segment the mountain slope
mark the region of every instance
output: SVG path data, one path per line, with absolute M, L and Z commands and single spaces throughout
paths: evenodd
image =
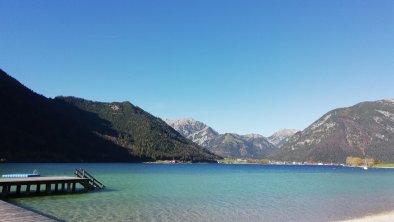
M 218 133 L 210 127 L 203 123 L 192 119 L 181 119 L 177 120 L 166 120 L 167 123 L 176 130 L 187 138 L 200 145 L 205 147 L 217 155 L 229 158 L 245 158 L 260 159 L 265 158 L 269 154 L 277 150 L 275 146 L 268 142 L 266 138 L 260 135 L 255 134 L 245 135 L 241 135 L 229 133 L 223 134 Z
M 87 126 L 99 136 L 114 142 L 114 143 L 127 149 L 133 154 L 144 160 L 169 159 L 175 159 L 197 161 L 202 161 L 213 160 L 218 158 L 207 150 L 202 148 L 188 140 L 160 119 L 153 116 L 140 108 L 133 105 L 129 102 L 115 102 L 111 103 L 95 102 L 73 97 L 56 97 L 55 100 L 59 105 L 70 105 L 86 112 L 94 114 L 99 118 L 109 123 L 104 127 L 93 120 L 80 115 L 71 118 L 78 120 L 82 125 Z
M 394 162 L 394 100 L 381 100 L 373 102 L 364 102 L 348 108 L 344 108 L 333 110 L 326 114 L 303 131 L 295 134 L 276 154 L 272 155 L 272 158 L 280 160 L 297 161 L 307 161 L 330 162 L 344 163 L 347 156 L 352 156 L 373 158 L 382 161 Z
M 279 148 L 283 146 L 298 130 L 292 129 L 283 129 L 283 130 L 276 132 L 271 136 L 267 138 L 268 141 L 273 144 Z
M 217 136 L 213 141 L 208 149 L 214 153 L 220 156 L 230 158 L 241 158 L 262 159 L 278 149 L 274 145 L 267 141 L 265 137 L 256 134 L 246 135 L 241 135 L 228 133 Z
M 211 161 L 216 157 L 207 151 L 188 141 L 161 121 L 140 109 L 134 109 L 131 104 L 118 104 L 122 108 L 132 110 L 135 114 L 135 118 L 104 118 L 91 110 L 78 107 L 78 102 L 73 103 L 72 101 L 82 101 L 98 108 L 100 104 L 84 100 L 69 98 L 59 98 L 52 100 L 35 93 L 1 70 L 0 71 L 0 159 L 5 159 L 12 162 L 107 162 L 130 161 L 134 162 L 164 158 L 172 158 L 198 161 L 203 160 Z M 138 119 L 138 124 L 144 125 L 154 133 L 148 131 L 140 132 L 138 128 L 130 126 Z M 123 127 L 112 127 L 121 123 Z M 162 147 L 158 147 L 160 143 L 166 144 Z M 128 132 L 129 127 L 134 131 Z M 142 133 L 145 137 L 140 138 Z
M 57 111 L 51 100 L 35 93 L 21 84 L 16 80 L 0 70 L 0 100 L 1 104 L 0 115 L 0 157 L 9 161 L 50 162 L 62 162 L 99 161 L 132 161 L 136 159 L 132 156 L 128 155 L 128 152 L 120 147 L 110 142 L 100 138 L 90 132 L 83 129 L 76 124 L 74 122 Z
M 214 130 L 210 127 L 203 123 L 195 120 L 191 118 L 185 118 L 187 119 L 170 120 L 166 120 L 166 123 L 188 139 L 196 143 L 201 146 L 205 147 L 209 147 L 212 140 L 218 136 L 219 134 Z

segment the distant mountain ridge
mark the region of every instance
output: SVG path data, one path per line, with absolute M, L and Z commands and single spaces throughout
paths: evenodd
M 219 134 L 210 127 L 203 123 L 187 117 L 186 119 L 166 120 L 167 123 L 176 130 L 187 138 L 200 145 L 205 147 L 209 150 L 217 155 L 228 158 L 243 158 L 260 159 L 265 158 L 269 154 L 273 152 L 277 149 L 274 145 L 268 142 L 266 138 L 258 134 L 240 135 L 232 133 Z
M 342 108 L 333 110 L 324 115 L 304 130 L 295 134 L 283 147 L 274 154 L 270 157 L 278 160 L 297 161 L 308 161 L 345 163 L 346 157 L 351 156 L 373 158 L 380 161 L 389 162 L 394 162 L 394 100 L 380 100 L 371 102 L 363 102 L 347 108 Z
M 276 146 L 280 148 L 281 147 L 297 132 L 299 131 L 295 129 L 283 129 L 283 130 L 276 132 L 271 136 L 267 138 L 269 142 L 270 142 Z
M 198 162 L 215 161 L 218 157 L 207 150 L 189 141 L 161 120 L 128 102 L 116 103 L 107 103 L 95 102 L 73 97 L 58 97 L 50 99 L 35 93 L 4 72 L 0 69 L 0 101 L 2 105 L 0 112 L 0 159 L 14 162 L 135 162 L 168 159 L 177 159 Z
M 231 158 L 242 158 L 259 159 L 263 159 L 273 152 L 278 149 L 272 143 L 268 142 L 266 138 L 260 135 L 252 134 L 254 135 L 240 135 L 232 133 L 226 133 L 222 134 L 215 138 L 208 149 L 219 156 Z
M 203 123 L 199 121 L 197 121 L 191 118 L 184 118 L 186 119 L 169 120 L 165 120 L 166 123 L 172 127 L 182 135 L 201 146 L 205 147 L 209 147 L 211 142 L 215 138 L 220 134 L 218 133 L 210 127 Z

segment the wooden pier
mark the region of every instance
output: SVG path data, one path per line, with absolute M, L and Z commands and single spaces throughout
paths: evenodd
M 64 176 L 52 176 L 50 177 L 38 177 L 16 178 L 0 178 L 0 188 L 1 196 L 16 195 L 24 194 L 28 195 L 31 194 L 35 194 L 66 193 L 71 193 L 76 192 L 76 184 L 81 184 L 84 188 L 88 189 L 91 187 L 87 185 L 89 183 L 89 179 L 85 178 L 74 177 Z
M 46 222 L 54 222 L 58 220 L 56 220 L 34 212 L 14 205 L 0 200 L 0 221 L 7 222 L 31 222 L 35 221 Z
M 101 189 L 105 188 L 105 186 L 83 169 L 75 169 L 75 177 L 65 176 L 55 176 L 35 177 L 13 178 L 0 178 L 0 196 L 4 197 L 12 195 L 17 196 L 21 195 L 44 194 L 69 193 L 75 193 L 77 190 L 77 184 L 80 184 L 83 188 L 83 190 L 88 190 Z

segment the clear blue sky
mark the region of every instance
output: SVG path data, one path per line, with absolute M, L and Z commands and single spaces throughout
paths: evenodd
M 361 101 L 394 98 L 394 1 L 390 0 L 288 0 L 185 0 L 129 0 L 100 1 L 94 0 L 0 0 L 0 67 L 27 86 L 45 96 L 70 95 L 98 101 L 128 101 L 163 119 L 170 118 L 192 117 L 206 123 L 220 132 L 259 133 L 267 136 L 283 128 L 303 129 L 325 113 L 334 108 L 352 105 Z

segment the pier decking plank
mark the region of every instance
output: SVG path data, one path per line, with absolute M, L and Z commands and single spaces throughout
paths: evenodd
M 0 185 L 10 183 L 15 184 L 22 183 L 27 184 L 25 183 L 30 183 L 43 182 L 41 183 L 50 182 L 75 182 L 86 181 L 87 179 L 77 177 L 65 176 L 49 176 L 47 177 L 37 177 L 17 178 L 0 178 Z
M 28 210 L 0 200 L 0 221 L 9 222 L 34 222 L 38 221 L 43 222 L 55 222 L 56 220 L 47 217 L 34 212 Z

